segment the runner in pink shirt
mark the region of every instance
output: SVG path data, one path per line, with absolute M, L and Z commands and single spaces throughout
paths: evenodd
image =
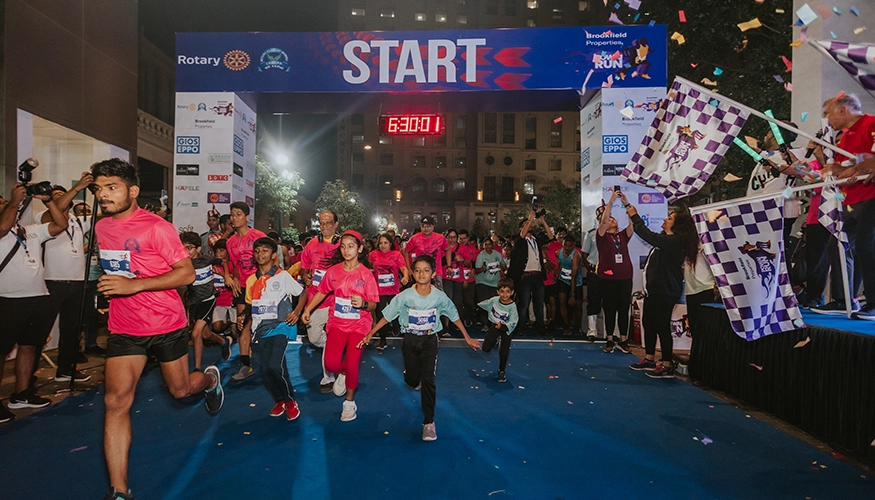
M 328 302 L 331 313 L 327 325 L 327 340 L 324 352 L 324 361 L 327 369 L 338 374 L 333 386 L 333 393 L 339 397 L 346 395 L 342 408 L 341 421 L 347 422 L 356 419 L 357 408 L 354 398 L 359 380 L 359 368 L 362 350 L 356 347 L 367 336 L 373 322 L 371 313 L 376 307 L 379 297 L 378 286 L 370 268 L 367 256 L 362 254 L 363 246 L 361 235 L 357 231 L 348 230 L 342 234 L 340 246 L 332 260 L 335 264 L 325 272 L 314 296 L 310 298 L 301 318 L 305 324 L 310 322 L 312 311 L 323 301 Z
M 378 284 L 379 294 L 379 303 L 376 310 L 377 320 L 382 319 L 382 310 L 400 291 L 400 285 L 406 285 L 409 281 L 409 270 L 401 253 L 393 248 L 394 240 L 390 233 L 384 233 L 378 237 L 378 249 L 371 252 L 368 257 L 374 268 L 374 274 Z M 380 340 L 376 348 L 383 351 L 387 346 L 386 341 L 387 333 L 392 331 L 393 335 L 400 333 L 397 320 L 379 330 Z
M 463 308 L 459 311 L 463 321 L 466 326 L 472 325 L 478 308 L 475 299 L 475 286 L 476 274 L 474 271 L 474 265 L 480 250 L 475 241 L 470 240 L 468 231 L 464 229 L 459 229 L 458 234 L 459 249 L 457 252 L 457 259 L 460 255 L 463 259 L 462 263 L 463 275 L 465 283 L 463 293 Z
M 228 239 L 226 244 L 233 280 L 227 284 L 232 290 L 238 317 L 243 315 L 245 307 L 245 285 L 248 278 L 255 273 L 256 267 L 253 256 L 253 245 L 256 240 L 262 237 L 266 237 L 265 233 L 249 227 L 250 206 L 243 202 L 235 202 L 230 205 L 230 220 L 235 232 Z M 243 328 L 238 338 L 240 353 L 240 364 L 236 373 L 231 377 L 230 381 L 241 381 L 255 374 L 251 364 L 251 318 L 245 318 Z
M 111 334 L 107 343 L 105 371 L 105 397 L 104 449 L 110 480 L 110 489 L 105 498 L 132 498 L 128 485 L 128 457 L 131 441 L 130 409 L 135 397 L 135 389 L 146 363 L 148 354 L 152 354 L 159 360 L 164 381 L 174 398 L 184 398 L 204 390 L 207 410 L 211 413 L 219 412 L 224 398 L 219 369 L 211 365 L 202 372 L 188 372 L 188 336 L 184 305 L 175 289 L 192 283 L 195 279 L 194 268 L 173 226 L 159 217 L 138 207 L 136 201 L 139 190 L 137 168 L 124 160 L 112 159 L 92 165 L 96 199 L 106 217 L 98 222 L 95 229 L 101 264 L 106 274 L 100 277 L 96 290 L 110 299 L 108 324 Z
M 402 252 L 409 268 L 413 259 L 420 255 L 426 255 L 430 256 L 435 260 L 436 264 L 434 283 L 437 288 L 443 291 L 444 260 L 450 261 L 451 257 L 448 247 L 447 239 L 442 235 L 434 232 L 435 219 L 431 216 L 426 216 L 421 219 L 421 232 L 413 235 L 409 240 Z
M 331 260 L 340 244 L 340 237 L 335 233 L 339 224 L 336 213 L 327 209 L 319 214 L 320 234 L 308 242 L 301 255 L 301 273 L 307 286 L 307 297 L 312 298 L 316 293 L 326 270 L 332 265 Z M 326 329 L 329 312 L 327 300 L 311 315 L 311 319 L 307 327 L 308 339 L 312 345 L 320 349 L 324 348 L 327 340 Z M 336 376 L 325 368 L 324 355 L 323 349 L 323 376 L 320 382 L 320 392 L 324 394 L 331 392 Z

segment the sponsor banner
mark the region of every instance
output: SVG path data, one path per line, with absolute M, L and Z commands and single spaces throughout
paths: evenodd
M 195 164 L 176 164 L 176 176 L 199 176 L 199 165 Z
M 602 89 L 601 101 L 602 105 L 602 117 L 604 132 L 602 147 L 605 164 L 627 164 L 638 145 L 645 135 L 666 92 L 664 87 L 648 88 L 618 88 Z
M 231 193 L 221 193 L 211 192 L 207 194 L 207 202 L 211 204 L 231 204 Z
M 239 92 L 389 92 L 416 93 L 426 91 L 529 90 L 535 91 L 573 89 L 605 87 L 664 87 L 666 83 L 667 32 L 665 26 L 604 26 L 447 31 L 280 33 L 177 33 L 176 81 L 179 92 L 214 92 L 229 89 Z M 209 113 L 212 103 L 206 101 L 181 101 L 188 111 L 193 103 L 196 113 L 202 102 Z

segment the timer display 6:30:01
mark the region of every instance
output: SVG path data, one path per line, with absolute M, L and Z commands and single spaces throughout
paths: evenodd
M 385 135 L 439 135 L 443 133 L 444 129 L 444 121 L 442 116 L 437 114 L 428 114 L 424 115 L 384 115 L 380 116 L 379 129 L 379 133 Z

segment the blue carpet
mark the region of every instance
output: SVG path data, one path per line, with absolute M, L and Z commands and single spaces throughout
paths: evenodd
M 340 423 L 341 399 L 318 393 L 319 357 L 306 346 L 289 345 L 288 358 L 303 415 L 295 423 L 266 415 L 273 404 L 257 376 L 236 384 L 227 384 L 225 407 L 215 418 L 208 415 L 200 402 L 175 402 L 164 389 L 158 369 L 148 369 L 139 386 L 134 406 L 130 482 L 138 499 L 245 498 L 333 499 L 552 498 L 636 498 L 648 496 L 686 498 L 873 498 L 875 483 L 857 470 L 681 380 L 653 380 L 626 368 L 633 356 L 601 353 L 601 345 L 575 344 L 516 343 L 511 353 L 507 384 L 494 381 L 498 353 L 478 354 L 448 341 L 442 346 L 438 369 L 437 442 L 422 443 L 419 394 L 403 384 L 401 354 L 397 342 L 384 352 L 368 350 L 363 359 L 357 421 Z M 103 395 L 101 386 L 0 428 L 0 469 L 4 474 L 3 498 L 100 498 L 107 485 L 101 445 Z M 231 372 L 230 362 L 222 364 L 226 381 Z
M 875 321 L 851 319 L 843 315 L 837 316 L 819 314 L 811 312 L 805 309 L 801 309 L 803 320 L 808 325 L 847 331 L 867 335 L 871 335 L 875 336 Z M 704 304 L 704 306 L 719 309 L 724 309 L 723 304 Z

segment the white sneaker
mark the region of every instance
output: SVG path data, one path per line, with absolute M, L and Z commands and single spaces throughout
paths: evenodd
M 434 441 L 437 439 L 436 434 L 436 430 L 434 422 L 427 424 L 423 424 L 422 439 L 424 441 Z
M 342 373 L 337 375 L 333 387 L 333 391 L 336 397 L 341 397 L 346 394 L 347 390 L 345 383 L 346 376 Z
M 342 412 L 340 419 L 344 422 L 348 422 L 356 419 L 357 413 L 357 407 L 355 401 L 343 401 Z

